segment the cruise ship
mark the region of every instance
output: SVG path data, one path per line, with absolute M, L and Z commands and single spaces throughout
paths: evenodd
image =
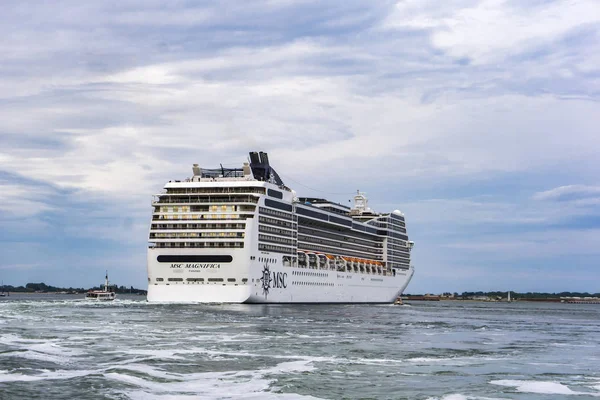
M 148 285 L 148 302 L 208 303 L 392 303 L 405 289 L 414 273 L 410 257 L 413 242 L 408 240 L 404 215 L 399 211 L 380 213 L 370 210 L 365 193 L 356 192 L 353 208 L 320 198 L 297 197 L 296 192 L 285 185 L 277 172 L 271 166 L 266 152 L 250 152 L 248 161 L 239 168 L 204 169 L 194 164 L 192 178 L 167 182 L 162 192 L 153 196 L 153 209 L 147 257 Z

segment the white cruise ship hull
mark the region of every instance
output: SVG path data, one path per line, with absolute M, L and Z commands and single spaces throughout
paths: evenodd
M 266 253 L 257 254 L 254 261 L 240 261 L 250 259 L 250 253 L 243 250 L 228 253 L 233 255 L 233 263 L 204 265 L 195 263 L 185 263 L 181 265 L 157 262 L 158 255 L 173 254 L 186 254 L 180 249 L 149 249 L 148 258 L 148 272 L 150 281 L 155 283 L 149 283 L 147 299 L 151 302 L 180 303 L 392 303 L 404 290 L 412 277 L 414 270 L 398 271 L 395 276 L 391 276 L 320 269 L 289 267 L 282 265 L 281 255 Z M 162 278 L 161 282 L 156 282 L 156 278 Z M 193 254 L 193 250 L 188 250 L 188 254 Z

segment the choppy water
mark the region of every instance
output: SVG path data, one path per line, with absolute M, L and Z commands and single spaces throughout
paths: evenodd
M 90 303 L 72 296 L 14 295 L 7 299 L 0 299 L 0 399 L 229 399 L 233 398 L 254 399 L 534 399 L 567 398 L 580 399 L 600 397 L 600 305 L 537 304 L 525 303 L 499 304 L 463 302 L 415 303 L 409 306 L 322 305 L 158 305 L 146 303 L 144 297 L 123 297 L 112 303 Z

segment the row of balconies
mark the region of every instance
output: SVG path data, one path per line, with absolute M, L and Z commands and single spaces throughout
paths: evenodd
M 235 230 L 245 230 L 245 224 L 205 224 L 167 224 L 153 223 L 151 227 L 151 231 L 176 230 L 212 230 L 216 229 Z
M 301 242 L 299 239 L 298 247 L 304 250 L 308 251 L 312 251 L 325 253 L 334 255 L 354 257 L 365 257 L 365 251 L 355 251 L 351 249 L 347 248 L 341 249 L 338 247 L 334 247 L 330 246 L 313 244 L 314 243 Z M 384 256 L 380 253 L 371 252 L 369 255 L 371 259 L 382 261 Z
M 244 232 L 189 232 L 190 231 L 182 232 L 180 231 L 176 232 L 163 232 L 157 233 L 150 231 L 150 239 L 165 239 L 188 238 L 195 239 L 199 238 L 208 239 L 219 239 L 242 238 L 246 237 Z
M 296 238 L 298 233 L 294 230 L 289 229 L 289 230 L 277 228 L 272 226 L 259 224 L 258 228 L 259 232 L 290 237 Z
M 245 214 L 207 213 L 197 213 L 183 214 L 161 213 L 154 213 L 152 219 L 154 221 L 160 221 L 158 220 L 169 221 L 175 220 L 182 221 L 215 220 L 237 220 L 251 218 L 255 215 L 253 214 Z
M 175 240 L 171 239 L 167 241 L 163 241 L 162 239 L 155 239 L 154 242 L 149 244 L 149 248 L 244 248 L 244 241 L 236 242 L 220 241 L 210 241 L 206 240 L 202 241 L 194 241 L 188 240 L 184 241 L 180 240 Z
M 376 244 L 371 246 L 367 246 L 362 244 L 358 244 L 325 239 L 321 237 L 317 236 L 311 236 L 304 234 L 298 234 L 298 240 L 302 242 L 314 243 L 315 244 L 320 244 L 339 249 L 343 249 L 344 252 L 347 249 L 362 252 L 376 254 L 383 254 L 383 244 Z

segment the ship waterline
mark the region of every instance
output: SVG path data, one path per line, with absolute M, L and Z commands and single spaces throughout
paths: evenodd
M 166 183 L 164 192 L 155 196 L 148 251 L 148 302 L 251 303 L 392 303 L 409 284 L 415 269 L 410 265 L 410 251 L 413 245 L 406 234 L 404 215 L 398 211 L 385 214 L 373 212 L 368 206 L 367 197 L 357 192 L 354 208 L 350 208 L 322 199 L 298 198 L 294 191 L 285 186 L 275 171 L 270 167 L 266 153 L 250 153 L 250 162 L 239 169 L 202 170 L 195 165 L 193 177 L 186 180 Z

